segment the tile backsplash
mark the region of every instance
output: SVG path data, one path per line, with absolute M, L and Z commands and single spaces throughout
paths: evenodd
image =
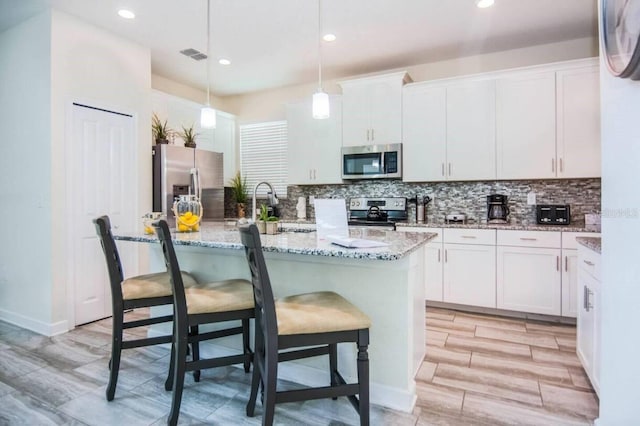
M 486 223 L 487 219 L 486 195 L 497 193 L 507 195 L 510 211 L 509 220 L 515 224 L 535 224 L 535 206 L 527 205 L 527 195 L 531 192 L 536 193 L 536 204 L 569 204 L 571 208 L 571 223 L 577 225 L 584 224 L 584 213 L 600 212 L 601 182 L 600 178 L 569 179 L 518 181 L 448 182 L 422 183 L 408 183 L 392 180 L 357 181 L 349 184 L 300 186 L 292 185 L 288 187 L 288 197 L 280 200 L 281 219 L 296 220 L 296 206 L 298 197 L 305 196 L 308 202 L 309 195 L 319 198 L 344 198 L 348 201 L 352 197 L 402 197 L 411 198 L 417 195 L 420 199 L 427 195 L 433 199 L 426 207 L 427 223 L 442 223 L 446 214 L 456 212 L 467 214 L 468 223 Z M 415 222 L 415 203 L 409 203 L 409 222 Z M 314 220 L 313 205 L 307 205 L 307 219 Z

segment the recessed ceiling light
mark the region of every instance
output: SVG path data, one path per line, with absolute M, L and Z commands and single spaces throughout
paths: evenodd
M 123 18 L 128 19 L 134 19 L 135 17 L 135 13 L 129 10 L 123 9 L 122 9 L 118 11 L 118 15 Z
M 330 34 L 326 34 L 323 36 L 323 40 L 327 42 L 332 42 L 336 40 L 336 36 L 334 34 L 328 33 Z
M 476 4 L 478 8 L 486 8 L 491 6 L 494 4 L 494 0 L 476 0 Z
M 222 58 L 218 60 L 219 64 L 224 65 L 230 65 L 231 63 L 230 59 Z

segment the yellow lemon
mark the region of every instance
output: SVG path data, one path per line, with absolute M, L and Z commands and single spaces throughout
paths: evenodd
M 186 219 L 188 219 L 192 217 L 193 215 L 194 214 L 190 211 L 185 212 L 182 216 Z
M 192 216 L 189 218 L 187 218 L 185 222 L 189 225 L 191 225 L 197 222 L 198 221 L 198 217 L 196 216 Z
M 154 231 L 152 227 L 150 226 L 145 226 L 144 230 L 145 234 L 154 234 Z
M 178 230 L 181 232 L 185 232 L 189 230 L 189 228 L 188 226 L 181 223 L 179 224 L 178 225 Z
M 192 228 L 193 231 L 198 231 L 199 229 L 199 224 L 197 223 L 193 225 Z

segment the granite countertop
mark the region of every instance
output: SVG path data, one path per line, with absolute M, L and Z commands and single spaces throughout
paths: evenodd
M 415 232 L 405 233 L 373 229 L 350 229 L 350 237 L 381 241 L 390 245 L 381 247 L 357 249 L 345 248 L 326 241 L 318 241 L 316 232 L 312 229 L 304 229 L 291 224 L 284 223 L 282 227 L 283 231 L 275 235 L 261 235 L 263 251 L 268 252 L 309 255 L 361 259 L 386 260 L 397 260 L 406 256 L 438 234 L 432 233 L 419 233 Z M 176 233 L 172 230 L 174 244 L 190 246 L 239 250 L 243 249 L 238 231 L 231 220 L 223 223 L 203 222 L 199 232 L 187 233 Z M 120 233 L 114 229 L 114 239 L 119 240 L 152 243 L 158 243 L 157 235 L 148 235 L 141 233 Z
M 517 224 L 513 223 L 507 224 L 468 223 L 466 224 L 449 224 L 440 222 L 438 223 L 424 223 L 420 224 L 416 223 L 397 223 L 396 228 L 405 227 L 443 228 L 481 229 L 514 230 L 537 231 L 553 231 L 576 232 L 589 232 L 600 233 L 600 225 L 572 225 L 560 226 L 540 225 L 535 223 L 529 224 Z
M 597 237 L 577 237 L 576 240 L 578 243 L 598 253 L 601 253 L 601 238 Z

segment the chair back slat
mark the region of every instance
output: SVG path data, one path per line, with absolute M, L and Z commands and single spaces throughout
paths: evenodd
M 113 237 L 111 230 L 110 220 L 108 216 L 104 215 L 93 220 L 105 257 L 109 276 L 112 295 L 112 301 L 114 305 L 114 313 L 116 310 L 116 305 L 122 305 L 123 299 L 121 284 L 124 279 L 124 274 L 118 250 Z
M 277 336 L 278 331 L 277 326 L 274 297 L 264 257 L 259 233 L 255 224 L 239 225 L 238 227 L 242 243 L 245 247 L 245 252 L 251 274 L 251 279 L 254 290 L 255 309 L 256 321 L 260 323 L 265 336 Z
M 185 326 L 188 324 L 186 299 L 184 289 L 184 285 L 177 258 L 172 241 L 171 234 L 167 223 L 164 219 L 153 223 L 155 229 L 161 245 L 166 267 L 170 277 L 172 288 L 174 303 L 174 317 L 178 326 Z

